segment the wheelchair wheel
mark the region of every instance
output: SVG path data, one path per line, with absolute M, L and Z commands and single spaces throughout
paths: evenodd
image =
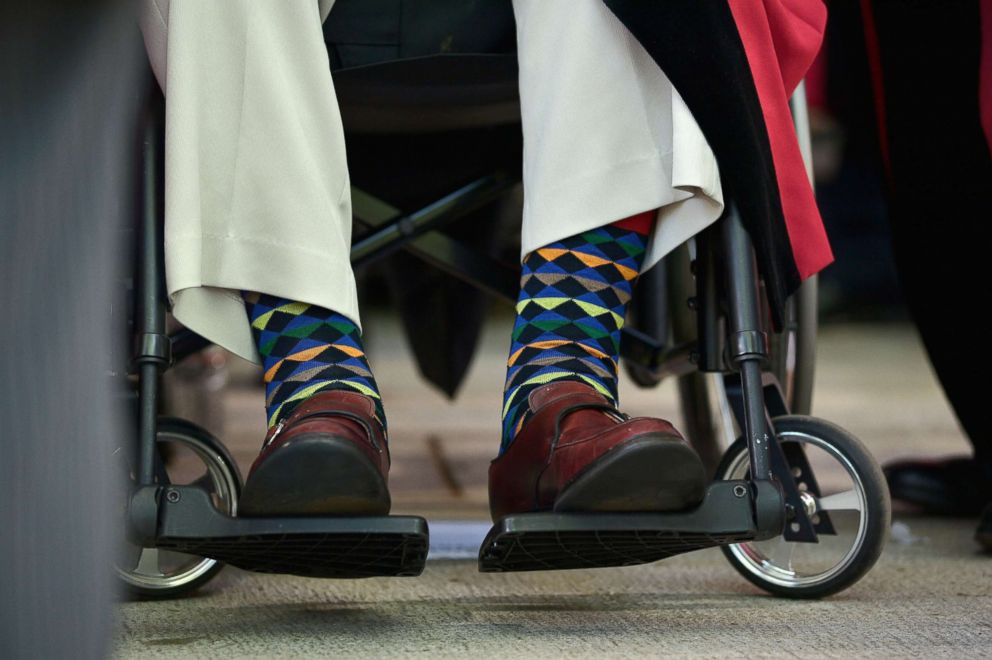
M 207 431 L 187 421 L 175 418 L 160 418 L 158 422 L 157 440 L 160 457 L 168 453 L 169 461 L 158 460 L 156 468 L 156 482 L 162 485 L 173 484 L 197 485 L 209 492 L 216 507 L 225 514 L 235 516 L 242 483 L 238 467 L 226 448 Z M 213 578 L 223 567 L 222 563 L 213 559 L 154 548 L 144 548 L 125 542 L 117 562 L 116 571 L 128 594 L 146 598 L 171 598 L 193 591 Z
M 815 477 L 814 482 L 797 466 L 793 466 L 793 476 L 814 525 L 818 527 L 818 543 L 800 543 L 787 541 L 782 537 L 721 547 L 732 565 L 749 581 L 770 593 L 791 598 L 819 598 L 839 592 L 857 582 L 875 563 L 883 548 L 891 516 L 890 498 L 884 478 L 878 464 L 859 440 L 838 426 L 814 417 L 789 415 L 775 418 L 773 422 L 780 444 L 795 443 L 803 452 Z M 728 450 L 717 471 L 717 479 L 746 479 L 749 475 L 749 458 L 744 438 L 739 438 Z M 829 528 L 822 532 L 821 517 L 825 511 L 829 518 Z

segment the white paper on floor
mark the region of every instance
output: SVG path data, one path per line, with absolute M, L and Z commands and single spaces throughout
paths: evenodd
M 430 542 L 428 560 L 449 559 L 476 559 L 481 545 L 491 526 L 489 522 L 465 521 L 442 521 L 429 521 Z

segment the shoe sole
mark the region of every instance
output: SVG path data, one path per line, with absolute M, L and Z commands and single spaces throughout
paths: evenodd
M 238 515 L 248 517 L 286 516 L 375 516 L 388 514 L 391 504 L 387 485 L 375 464 L 349 440 L 322 434 L 305 434 L 291 440 L 277 449 L 252 472 L 244 486 L 238 506 Z
M 653 433 L 636 437 L 612 449 L 597 460 L 565 487 L 554 502 L 553 510 L 563 512 L 650 512 L 682 510 L 699 504 L 703 499 L 707 481 L 703 464 L 696 453 L 681 441 L 662 434 Z

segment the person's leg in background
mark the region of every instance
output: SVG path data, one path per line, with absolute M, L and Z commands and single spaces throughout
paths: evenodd
M 636 275 L 718 218 L 724 208 L 715 158 L 681 98 L 647 53 L 600 1 L 515 0 L 524 140 L 524 213 L 522 234 L 523 276 L 508 364 L 500 455 L 490 469 L 490 500 L 493 517 L 530 510 L 661 510 L 688 507 L 701 499 L 705 477 L 699 460 L 668 421 L 646 418 L 626 420 L 616 412 L 620 329 Z
M 891 191 L 891 227 L 896 264 L 907 303 L 936 374 L 964 432 L 974 447 L 974 457 L 937 461 L 906 460 L 885 466 L 893 498 L 914 503 L 932 512 L 956 515 L 976 515 L 984 509 L 980 538 L 992 549 L 992 427 L 987 411 L 987 377 L 982 348 L 988 332 L 969 312 L 987 298 L 987 281 L 985 225 L 992 212 L 992 161 L 989 135 L 983 132 L 981 111 L 990 116 L 988 99 L 980 91 L 980 71 L 988 84 L 992 71 L 992 2 L 981 0 L 955 3 L 921 2 L 910 5 L 888 0 L 874 0 L 866 8 L 877 32 L 866 22 L 869 49 L 875 51 L 880 67 L 875 83 L 884 113 L 883 145 L 888 156 Z M 932 81 L 933 87 L 921 95 L 921 80 Z M 924 50 L 918 46 L 924 39 L 930 45 Z
M 385 419 L 377 387 L 362 346 L 355 282 L 350 264 L 351 226 L 350 191 L 343 132 L 321 27 L 333 1 L 256 2 L 248 0 L 203 3 L 193 0 L 145 0 L 141 23 L 153 69 L 166 95 L 166 208 L 165 249 L 167 288 L 176 318 L 189 328 L 245 358 L 264 363 L 268 432 L 263 451 L 249 475 L 240 509 L 246 515 L 334 512 L 385 512 L 389 506 L 386 484 Z M 325 442 L 295 443 L 301 416 L 309 419 L 306 431 L 323 433 Z M 287 491 L 285 475 L 291 473 L 296 481 L 314 482 L 309 492 Z M 269 460 L 277 447 L 280 464 Z M 326 510 L 310 509 L 319 499 Z M 334 478 L 347 471 L 349 479 Z

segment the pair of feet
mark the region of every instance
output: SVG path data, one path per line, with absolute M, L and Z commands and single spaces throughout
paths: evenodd
M 702 462 L 677 430 L 666 420 L 645 417 L 629 418 L 589 385 L 574 381 L 556 381 L 530 391 L 526 421 L 508 448 L 491 464 L 489 472 L 490 509 L 494 520 L 513 514 L 539 511 L 670 511 L 693 507 L 702 501 L 707 480 Z M 388 514 L 391 503 L 387 484 L 390 461 L 385 431 L 376 414 L 374 399 L 353 391 L 334 390 L 317 393 L 297 405 L 287 417 L 268 432 L 260 454 L 252 466 L 239 505 L 240 516 L 375 516 Z

